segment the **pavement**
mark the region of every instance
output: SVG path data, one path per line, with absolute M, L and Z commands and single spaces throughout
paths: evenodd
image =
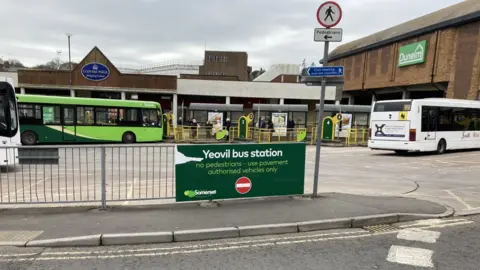
M 239 239 L 224 239 L 190 243 L 176 243 L 148 245 L 70 248 L 28 248 L 0 247 L 0 269 L 96 269 L 100 270 L 113 269 L 267 269 L 394 269 L 451 269 L 474 270 L 478 269 L 480 233 L 480 215 L 466 218 L 435 219 L 397 223 L 389 227 L 370 227 L 366 229 L 344 229 L 270 236 L 250 237 Z
M 218 205 L 202 205 L 191 203 L 167 205 L 144 209 L 136 207 L 126 208 L 114 208 L 109 211 L 94 210 L 77 212 L 52 213 L 34 210 L 27 213 L 20 211 L 8 211 L 0 213 L 0 243 L 20 246 L 31 245 L 38 240 L 88 236 L 95 236 L 91 239 L 80 238 L 62 245 L 100 245 L 100 236 L 105 242 L 105 234 L 146 233 L 166 232 L 165 235 L 144 236 L 140 241 L 153 242 L 154 237 L 158 237 L 160 242 L 185 241 L 244 236 L 293 232 L 322 229 L 361 227 L 369 224 L 392 223 L 404 220 L 451 215 L 453 211 L 434 203 L 409 198 L 364 196 L 332 193 L 321 195 L 317 200 L 303 197 L 221 201 Z M 245 226 L 266 225 L 258 227 L 247 227 Z M 131 242 L 116 242 L 118 244 Z

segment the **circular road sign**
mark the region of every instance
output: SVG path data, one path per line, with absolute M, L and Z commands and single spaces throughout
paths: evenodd
M 235 188 L 237 192 L 241 194 L 245 194 L 249 192 L 251 189 L 252 185 L 251 180 L 247 177 L 241 177 L 236 181 L 235 186 Z
M 316 14 L 319 24 L 323 26 L 323 27 L 330 28 L 335 26 L 341 21 L 342 17 L 342 10 L 339 4 L 333 1 L 327 1 L 320 5 L 318 9 Z

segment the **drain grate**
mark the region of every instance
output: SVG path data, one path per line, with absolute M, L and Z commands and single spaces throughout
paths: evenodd
M 397 227 L 389 224 L 379 224 L 381 225 L 378 225 L 366 226 L 362 228 L 372 233 L 382 233 L 399 231 L 401 229 Z

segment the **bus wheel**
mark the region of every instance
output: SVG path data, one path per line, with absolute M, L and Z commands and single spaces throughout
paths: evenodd
M 441 139 L 438 144 L 436 153 L 440 155 L 443 154 L 447 151 L 446 150 L 447 145 L 445 140 L 443 139 Z
M 135 139 L 135 135 L 131 132 L 125 132 L 122 137 L 122 142 L 127 144 L 134 143 L 136 138 Z
M 21 143 L 24 145 L 34 145 L 37 143 L 38 137 L 36 133 L 32 131 L 29 130 L 24 132 L 21 135 Z

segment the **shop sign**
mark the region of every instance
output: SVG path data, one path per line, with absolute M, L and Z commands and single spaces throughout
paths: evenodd
M 403 46 L 399 48 L 398 66 L 400 67 L 424 63 L 426 58 L 427 42 L 425 39 L 424 41 L 422 41 Z
M 254 197 L 260 197 L 303 194 L 304 190 L 305 166 L 305 155 L 306 147 L 305 143 L 279 143 L 277 144 L 239 144 L 233 145 L 229 144 L 217 145 L 177 145 L 175 155 L 175 174 L 176 202 L 186 201 L 209 200 Z
M 81 72 L 82 76 L 88 80 L 93 81 L 102 81 L 106 79 L 107 79 L 110 74 L 110 70 L 109 69 L 106 65 L 100 63 L 94 62 L 92 62 L 87 64 L 82 67 Z

